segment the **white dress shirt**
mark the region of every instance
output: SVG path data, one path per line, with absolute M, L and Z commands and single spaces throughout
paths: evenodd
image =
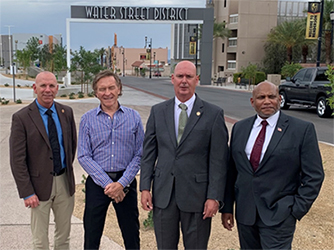
M 178 133 L 179 117 L 181 112 L 181 108 L 179 106 L 182 102 L 175 96 L 174 114 L 174 120 L 175 128 L 176 140 L 178 137 Z M 187 110 L 188 119 L 190 115 L 196 98 L 196 97 L 195 93 L 190 99 L 183 103 L 187 106 Z
M 266 128 L 265 139 L 261 153 L 261 155 L 260 162 L 261 162 L 266 151 L 269 143 L 273 134 L 275 128 L 279 117 L 280 112 L 279 111 L 275 113 L 275 114 L 268 118 L 266 120 L 268 124 Z M 265 119 L 260 118 L 258 115 L 253 125 L 253 127 L 249 137 L 246 145 L 245 152 L 249 160 L 256 139 L 262 127 L 262 126 L 261 122 Z

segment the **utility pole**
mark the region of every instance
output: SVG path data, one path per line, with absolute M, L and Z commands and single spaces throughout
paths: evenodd
M 324 4 L 324 0 L 321 0 L 320 13 L 320 22 L 319 27 L 318 42 L 318 46 L 317 57 L 316 66 L 319 67 L 320 65 L 321 48 L 322 29 L 323 23 L 323 12 Z
M 8 33 L 9 49 L 9 57 L 10 62 L 9 64 L 11 69 L 12 65 L 12 46 L 11 41 L 10 28 L 15 26 L 11 25 L 5 25 L 3 26 L 8 27 Z
M 151 67 L 152 63 L 152 48 L 153 50 L 152 42 L 152 38 L 150 38 L 150 42 L 147 42 L 147 36 L 145 36 L 145 49 L 147 45 L 149 46 L 150 60 L 150 72 L 149 76 L 150 80 L 152 77 Z

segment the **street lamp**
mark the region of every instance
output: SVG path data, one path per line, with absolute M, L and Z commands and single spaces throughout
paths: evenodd
M 12 25 L 5 25 L 3 26 L 8 27 L 8 33 L 9 49 L 9 58 L 10 62 L 9 65 L 11 69 L 12 66 L 12 48 L 11 41 L 10 28 L 14 26 Z
M 123 77 L 125 77 L 125 57 L 124 59 L 125 55 L 125 48 L 124 47 L 120 47 L 122 48 L 123 62 Z
M 145 36 L 145 47 L 144 47 L 145 49 L 148 44 L 150 56 L 150 71 L 149 78 L 152 78 L 151 68 L 152 52 L 153 47 L 152 46 L 152 38 L 150 38 L 150 42 L 147 41 L 147 36 Z
M 334 12 L 333 10 L 330 14 L 331 24 L 332 22 L 331 35 L 331 45 L 333 45 L 334 43 L 333 39 L 334 35 L 333 36 L 334 30 Z
M 157 72 L 156 65 L 156 52 L 153 52 L 153 55 L 155 67 L 154 71 L 155 69 L 155 72 Z

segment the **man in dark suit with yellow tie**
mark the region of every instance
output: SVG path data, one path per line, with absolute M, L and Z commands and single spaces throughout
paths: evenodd
M 238 122 L 233 126 L 230 145 L 230 168 L 228 174 L 225 195 L 225 205 L 222 211 L 222 223 L 226 229 L 231 230 L 234 225 L 233 206 L 235 201 L 235 216 L 237 223 L 240 245 L 241 249 L 290 249 L 296 224 L 296 220 L 300 220 L 309 210 L 319 193 L 324 177 L 323 167 L 316 134 L 313 124 L 284 114 L 279 110 L 280 104 L 280 98 L 277 87 L 269 82 L 263 82 L 254 87 L 251 103 L 257 113 L 257 115 Z
M 194 64 L 188 61 L 182 61 L 176 65 L 172 80 L 176 97 L 153 106 L 147 123 L 141 163 L 140 184 L 142 207 L 148 211 L 153 210 L 153 219 L 158 249 L 178 249 L 179 231 L 181 227 L 185 249 L 206 249 L 210 235 L 211 221 L 223 200 L 227 168 L 228 148 L 227 144 L 228 135 L 224 119 L 224 114 L 222 109 L 200 99 L 195 93 L 199 78 L 196 74 L 196 68 Z M 150 191 L 152 185 L 152 197 Z
M 58 86 L 56 78 L 51 72 L 42 72 L 37 75 L 33 88 L 37 98 L 32 103 L 13 114 L 10 139 L 10 162 L 13 175 L 16 183 L 20 198 L 24 199 L 24 203 L 27 208 L 31 208 L 31 227 L 33 239 L 33 249 L 49 249 L 49 244 L 48 233 L 50 210 L 53 210 L 55 221 L 54 249 L 69 249 L 69 239 L 71 223 L 71 218 L 74 206 L 74 199 L 75 185 L 72 165 L 75 155 L 77 141 L 76 132 L 76 128 L 72 108 L 53 101 L 58 91 Z

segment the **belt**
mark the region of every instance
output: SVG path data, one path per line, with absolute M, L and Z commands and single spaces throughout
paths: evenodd
M 52 174 L 54 176 L 59 176 L 65 173 L 65 168 L 62 168 L 59 173 L 54 172 L 54 171 L 49 174 Z
M 111 172 L 106 172 L 108 176 L 112 179 L 113 182 L 116 182 L 122 177 L 125 170 L 121 170 L 123 171 Z

